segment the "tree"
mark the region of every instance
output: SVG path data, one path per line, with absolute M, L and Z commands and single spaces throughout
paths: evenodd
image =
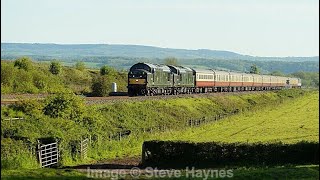
M 178 65 L 178 61 L 177 58 L 173 57 L 168 57 L 164 59 L 164 64 L 168 65 L 172 65 L 177 66 Z
M 85 68 L 85 63 L 83 62 L 79 62 L 81 61 L 77 62 L 75 65 L 75 68 L 81 71 L 83 71 Z
M 49 70 L 52 74 L 57 75 L 61 72 L 62 68 L 60 63 L 56 61 L 52 61 L 50 65 Z
M 103 76 L 100 77 L 94 81 L 91 88 L 92 90 L 92 95 L 95 96 L 99 96 L 99 97 L 103 96 L 107 96 L 111 90 L 111 84 L 108 78 L 109 77 Z
M 4 85 L 9 87 L 12 86 L 13 82 L 15 78 L 16 72 L 17 71 L 12 65 L 12 64 L 5 63 L 1 63 L 1 85 Z
M 292 77 L 296 77 L 301 79 L 302 83 L 303 86 L 308 87 L 315 87 L 319 88 L 319 72 L 308 72 L 298 71 L 300 72 L 296 72 L 289 75 Z
M 101 67 L 100 70 L 100 74 L 103 75 L 114 75 L 116 72 L 117 71 L 113 68 L 109 66 L 105 65 Z
M 250 73 L 255 74 L 259 74 L 260 72 L 259 68 L 255 65 L 255 64 L 251 66 L 250 69 Z
M 32 67 L 31 61 L 33 61 L 28 57 L 22 57 L 17 59 L 16 59 L 14 63 L 14 67 L 17 67 L 19 69 L 24 69 L 26 71 L 30 70 Z
M 277 76 L 285 76 L 285 74 L 280 71 L 274 71 L 270 73 L 270 75 Z

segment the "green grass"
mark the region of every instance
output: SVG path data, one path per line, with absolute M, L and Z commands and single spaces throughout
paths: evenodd
M 137 137 L 132 136 L 121 141 L 110 141 L 109 143 L 97 148 L 103 148 L 104 154 L 94 154 L 94 155 L 92 160 L 102 156 L 107 159 L 131 157 L 140 156 L 142 143 L 147 140 L 177 140 L 182 141 L 205 142 L 215 141 L 228 142 L 246 142 L 250 143 L 255 142 L 276 142 L 280 141 L 286 143 L 294 143 L 300 141 L 319 141 L 319 115 L 318 111 L 319 107 L 318 101 L 319 97 L 318 92 L 316 91 L 294 99 L 287 100 L 283 104 L 279 104 L 275 107 L 266 105 L 264 109 L 258 109 L 254 111 L 246 112 L 223 119 L 219 121 L 210 123 L 197 127 L 178 130 L 173 130 L 165 132 L 158 132 L 151 134 L 147 133 L 141 134 Z M 167 101 L 167 104 L 177 106 L 182 104 L 185 109 L 193 110 L 196 112 L 196 105 L 191 106 L 189 99 L 180 99 L 176 100 Z M 201 104 L 207 104 L 209 100 L 201 100 Z M 235 98 L 234 96 L 229 96 L 230 99 Z
M 305 166 L 279 167 L 260 167 L 242 168 L 232 169 L 232 178 L 226 178 L 229 179 L 285 179 L 289 180 L 294 179 L 303 179 L 308 180 L 315 179 L 319 179 L 319 165 L 307 165 Z M 86 172 L 80 172 L 76 170 L 66 169 L 40 169 L 36 170 L 2 170 L 1 175 L 1 179 L 8 180 L 37 180 L 44 179 L 53 180 L 57 179 L 68 180 L 76 180 L 89 179 Z M 189 174 L 189 177 L 186 177 L 185 170 L 181 169 L 182 173 L 180 177 L 175 179 L 185 180 L 183 179 L 190 179 L 191 174 Z M 138 178 L 141 179 L 150 179 L 149 176 L 143 175 Z M 134 179 L 130 175 L 126 175 L 126 179 Z M 207 171 L 210 169 L 199 169 L 202 171 Z M 229 170 L 229 168 L 227 167 L 222 170 Z M 202 178 L 191 178 L 194 179 L 204 179 Z M 162 178 L 150 178 L 153 179 L 160 179 Z M 167 177 L 162 179 L 169 179 Z M 212 170 L 218 170 L 217 168 Z M 101 177 L 97 179 L 102 179 Z M 217 176 L 213 176 L 214 178 Z
M 266 142 L 281 141 L 287 143 L 294 143 L 302 140 L 309 141 L 319 141 L 319 115 L 318 111 L 319 107 L 319 94 L 315 92 L 288 102 L 281 105 L 268 107 L 260 110 L 247 112 L 226 118 L 221 121 L 204 125 L 198 128 L 189 128 L 183 131 L 175 131 L 162 134 L 161 136 L 154 139 L 163 140 L 175 140 L 199 142 L 221 141 L 222 142 Z
M 31 170 L 24 169 L 20 170 L 1 170 L 1 179 L 6 180 L 26 180 L 24 179 L 37 180 L 43 179 L 50 180 L 54 180 L 58 179 L 67 180 L 77 180 L 88 179 L 84 173 L 79 172 L 75 170 L 65 169 L 43 169 Z
M 232 176 L 231 178 L 217 178 L 216 174 L 214 174 L 213 179 L 240 179 L 244 180 L 253 179 L 265 179 L 263 180 L 270 179 L 287 179 L 285 180 L 294 179 L 306 179 L 304 180 L 311 179 L 318 179 L 319 177 L 319 166 L 317 165 L 309 165 L 307 166 L 303 166 L 281 167 L 264 167 L 254 168 L 256 167 L 248 168 L 243 168 L 233 169 Z M 189 173 L 189 177 L 186 177 L 185 173 L 183 173 L 182 177 L 178 178 L 179 180 L 190 179 L 190 175 Z M 204 179 L 202 178 L 198 178 L 195 177 L 191 179 Z M 200 170 L 206 171 L 210 170 L 208 169 L 202 169 Z M 228 170 L 228 168 L 225 168 L 221 170 Z
M 286 141 L 317 139 L 318 128 L 317 95 L 318 91 L 313 92 L 301 90 L 286 90 L 270 92 L 236 95 L 211 96 L 148 100 L 143 101 L 107 103 L 103 105 L 87 106 L 82 118 L 75 120 L 60 118 L 51 118 L 43 114 L 41 110 L 42 104 L 28 105 L 28 115 L 18 109 L 7 107 L 2 107 L 1 118 L 12 117 L 26 117 L 23 121 L 8 122 L 3 119 L 1 125 L 2 131 L 1 156 L 2 168 L 11 169 L 21 168 L 37 168 L 35 158 L 31 161 L 26 161 L 31 153 L 28 148 L 36 146 L 38 138 L 58 138 L 59 146 L 63 151 L 61 162 L 63 166 L 69 166 L 94 162 L 107 159 L 123 158 L 131 156 L 140 156 L 142 144 L 147 140 L 181 140 L 204 141 L 240 141 L 244 142 L 259 141 L 266 141 L 287 138 L 295 138 Z M 239 110 L 242 114 L 233 116 L 223 120 L 206 124 L 200 127 L 189 128 L 185 125 L 187 120 L 205 117 L 209 118 L 222 113 L 228 114 Z M 80 161 L 79 154 L 72 154 L 70 143 L 76 143 L 82 138 L 89 135 L 93 138 L 88 155 L 88 159 Z M 296 120 L 286 123 L 296 123 L 295 127 L 283 124 L 283 113 L 293 107 L 309 108 L 310 113 L 303 109 L 298 110 L 292 109 L 297 115 L 292 115 Z M 113 139 L 109 139 L 109 135 L 113 135 L 122 130 L 131 130 L 132 134 L 120 141 Z M 143 132 L 143 129 L 162 125 L 168 128 L 169 132 Z M 274 111 L 273 107 L 282 108 L 277 117 L 267 111 Z M 302 107 L 299 103 L 308 100 L 314 102 Z M 25 143 L 30 144 L 24 148 L 15 145 Z M 294 133 L 285 133 L 290 130 Z M 31 165 L 26 167 L 25 164 Z
M 153 117 L 158 115 L 160 120 L 165 120 L 166 117 L 172 118 L 178 115 L 188 112 L 195 116 L 203 114 L 214 114 L 220 110 L 211 113 L 199 108 L 203 105 L 210 105 L 214 108 L 229 107 L 232 109 L 242 106 L 248 106 L 247 99 L 252 99 L 262 107 L 251 112 L 243 112 L 237 115 L 231 116 L 225 119 L 198 127 L 170 131 L 162 133 L 142 133 L 137 136 L 130 136 L 120 141 L 111 141 L 96 143 L 94 145 L 89 153 L 89 158 L 86 163 L 90 161 L 93 163 L 99 160 L 118 158 L 123 158 L 131 156 L 140 156 L 142 143 L 146 140 L 179 140 L 199 142 L 210 141 L 235 142 L 255 142 L 260 141 L 264 142 L 277 141 L 292 143 L 303 140 L 312 141 L 318 141 L 319 125 L 319 98 L 318 91 L 311 92 L 299 97 L 285 100 L 282 104 L 274 103 L 278 106 L 261 105 L 264 99 L 276 99 L 277 96 L 273 93 L 267 93 L 263 95 L 251 95 L 216 97 L 211 99 L 199 98 L 185 98 L 165 100 L 140 102 L 118 104 L 110 106 L 98 106 L 102 117 L 105 113 L 109 118 L 116 114 L 121 115 L 120 120 L 124 120 L 124 124 L 137 113 L 146 113 L 147 124 L 150 118 L 146 110 L 152 111 L 156 108 L 163 107 L 170 116 L 159 117 L 165 113 L 161 111 L 154 114 Z M 246 169 L 242 168 L 234 170 L 234 179 L 315 179 L 319 178 L 318 166 L 308 166 L 306 167 L 263 167 Z M 55 169 L 32 169 L 6 170 L 2 169 L 1 179 L 85 179 L 87 175 L 73 170 Z M 140 107 L 148 105 L 143 111 L 135 112 Z M 69 124 L 78 131 L 77 126 L 73 122 Z M 60 127 L 53 124 L 58 122 L 52 120 L 51 124 L 56 127 Z M 174 110 L 180 110 L 178 114 L 174 114 Z M 85 163 L 80 161 L 72 163 L 77 164 Z M 98 127 L 104 127 L 108 124 L 102 124 Z M 132 110 L 126 108 L 137 107 Z M 120 109 L 124 110 L 115 112 Z
M 310 165 L 308 166 L 303 166 L 283 167 L 262 168 L 240 168 L 235 170 L 234 173 L 234 177 L 231 179 L 301 179 L 306 179 L 304 180 L 311 179 L 319 179 L 319 165 Z

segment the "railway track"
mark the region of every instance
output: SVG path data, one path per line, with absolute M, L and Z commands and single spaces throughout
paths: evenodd
M 97 97 L 90 97 L 80 96 L 84 98 L 87 105 L 99 104 L 110 103 L 125 101 L 141 101 L 149 99 L 170 99 L 174 98 L 193 97 L 202 97 L 219 96 L 241 94 L 242 94 L 262 93 L 267 91 L 240 91 L 238 92 L 220 92 L 212 93 L 190 94 L 169 95 L 165 96 L 138 96 L 134 97 L 124 96 L 119 96 Z M 40 100 L 45 99 L 45 97 L 49 96 L 49 94 L 24 94 L 14 95 L 10 94 L 12 95 L 1 95 L 1 106 L 9 105 L 19 101 L 22 99 L 36 99 Z

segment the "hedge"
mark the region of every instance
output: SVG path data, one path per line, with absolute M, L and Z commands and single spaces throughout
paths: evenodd
M 295 144 L 271 143 L 268 144 L 264 143 L 255 143 L 251 144 L 239 143 L 231 143 L 209 142 L 198 143 L 186 142 L 162 141 L 147 141 L 143 143 L 142 158 L 142 165 L 146 166 L 165 167 L 184 167 L 188 166 L 201 167 L 224 166 L 228 165 L 233 166 L 250 166 L 254 165 L 259 166 L 293 164 L 319 164 L 319 142 L 308 142 L 302 141 Z

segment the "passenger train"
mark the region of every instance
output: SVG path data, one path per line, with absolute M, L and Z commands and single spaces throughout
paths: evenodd
M 198 69 L 179 66 L 154 64 L 148 63 L 137 63 L 132 66 L 128 74 L 128 92 L 129 96 L 133 96 L 144 95 L 148 96 L 159 95 L 167 95 L 188 94 L 199 93 L 222 92 L 249 91 L 276 90 L 286 88 L 301 88 L 301 79 L 297 78 L 277 76 L 255 74 L 232 72 L 210 69 Z

